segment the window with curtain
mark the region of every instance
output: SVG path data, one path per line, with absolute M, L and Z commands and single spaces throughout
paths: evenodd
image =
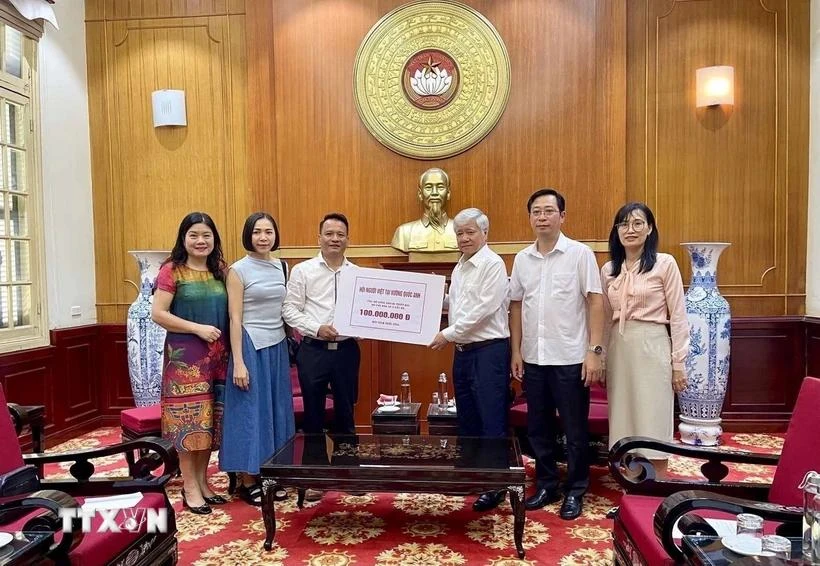
M 47 326 L 43 305 L 43 270 L 40 262 L 43 255 L 42 227 L 38 225 L 41 196 L 35 174 L 37 167 L 33 112 L 34 72 L 37 42 L 7 23 L 0 21 L 0 353 L 47 344 Z

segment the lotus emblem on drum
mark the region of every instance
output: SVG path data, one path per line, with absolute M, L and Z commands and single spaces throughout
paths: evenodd
M 419 108 L 426 110 L 438 110 L 447 105 L 459 91 L 459 69 L 454 59 L 448 54 L 441 50 L 435 49 L 425 49 L 414 54 L 406 63 L 403 72 L 403 84 L 405 94 L 410 102 Z
M 439 69 L 436 63 L 427 68 L 416 70 L 414 76 L 410 78 L 411 86 L 414 92 L 420 96 L 440 95 L 446 92 L 450 87 L 453 79 L 445 69 Z

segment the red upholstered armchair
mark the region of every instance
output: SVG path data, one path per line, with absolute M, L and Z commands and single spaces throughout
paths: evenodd
M 21 412 L 12 403 L 7 410 L 0 411 L 0 530 L 10 532 L 37 530 L 54 533 L 54 542 L 46 552 L 45 557 L 57 563 L 87 566 L 98 565 L 175 564 L 177 559 L 176 524 L 173 510 L 164 490 L 165 483 L 178 468 L 177 453 L 170 444 L 158 438 L 148 438 L 92 450 L 54 454 L 21 454 L 17 436 L 23 425 Z M 88 496 L 110 496 L 141 491 L 143 496 L 136 508 L 167 509 L 167 533 L 148 533 L 145 524 L 131 531 L 123 529 L 118 532 L 96 532 L 104 521 L 98 516 L 91 521 L 91 533 L 81 534 L 80 519 L 73 519 L 71 532 L 63 533 L 59 510 L 65 507 L 79 507 Z M 133 465 L 131 477 L 94 479 L 94 464 L 89 460 L 141 449 L 147 452 Z M 69 470 L 72 479 L 43 479 L 37 476 L 37 464 L 73 462 Z M 0 385 L 0 407 L 7 407 L 4 391 Z M 154 473 L 162 467 L 161 476 Z
M 673 537 L 673 526 L 680 519 L 679 529 L 685 534 L 700 533 L 715 534 L 704 518 L 732 518 L 739 513 L 753 513 L 764 517 L 764 532 L 776 532 L 788 536 L 799 536 L 802 523 L 802 493 L 798 486 L 807 471 L 820 469 L 820 452 L 817 448 L 817 432 L 820 428 L 820 379 L 808 377 L 803 382 L 780 456 L 736 451 L 731 452 L 664 443 L 641 437 L 626 438 L 615 444 L 610 453 L 610 470 L 613 476 L 628 492 L 622 499 L 615 518 L 613 537 L 617 564 L 627 565 L 650 565 L 675 564 L 683 557 L 678 542 Z M 641 448 L 648 448 L 707 461 L 700 468 L 706 480 L 701 482 L 656 479 L 652 464 L 644 458 L 629 452 Z M 772 484 L 722 482 L 729 472 L 725 462 L 776 466 Z

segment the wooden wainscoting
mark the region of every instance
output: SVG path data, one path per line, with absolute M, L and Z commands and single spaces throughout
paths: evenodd
M 133 406 L 127 366 L 127 349 L 125 324 L 100 324 L 51 331 L 51 346 L 0 355 L 0 379 L 9 401 L 23 405 L 45 404 L 47 447 L 100 426 L 118 426 L 120 410 Z M 740 318 L 733 319 L 732 336 L 732 360 L 728 388 L 722 416 L 724 429 L 730 431 L 760 432 L 785 430 L 801 383 L 805 375 L 820 376 L 820 319 L 808 317 Z M 355 414 L 357 430 L 369 432 L 371 412 L 380 393 L 396 393 L 399 376 L 402 371 L 411 372 L 414 397 L 422 403 L 428 402 L 439 372 L 444 371 L 450 376 L 452 364 L 452 347 L 438 353 L 419 347 L 363 340 L 361 344 L 362 358 L 360 372 L 359 400 Z M 31 445 L 27 435 L 23 440 L 25 449 Z

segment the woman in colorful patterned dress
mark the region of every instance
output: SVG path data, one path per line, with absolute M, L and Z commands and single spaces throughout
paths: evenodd
M 282 316 L 282 305 L 286 292 L 286 264 L 271 253 L 279 248 L 279 236 L 277 224 L 268 213 L 258 212 L 249 216 L 243 228 L 242 241 L 248 255 L 232 265 L 227 278 L 229 305 L 231 353 L 226 384 L 225 412 L 223 444 L 220 453 L 220 468 L 227 472 L 243 472 L 238 496 L 251 505 L 262 506 L 262 491 L 257 480 L 261 464 L 288 440 L 295 432 L 293 404 L 285 326 Z M 274 499 L 282 499 L 288 495 L 280 487 Z
M 152 312 L 153 320 L 167 330 L 161 400 L 163 437 L 173 443 L 178 452 L 183 480 L 183 506 L 198 514 L 211 514 L 210 504 L 223 504 L 227 501 L 209 488 L 206 476 L 211 451 L 219 449 L 223 408 L 224 388 L 228 356 L 228 316 L 224 261 L 220 237 L 212 219 L 205 213 L 193 212 L 182 220 L 171 256 L 161 267 L 157 279 Z
M 658 252 L 659 233 L 652 211 L 644 203 L 628 203 L 616 213 L 609 239 L 611 261 L 603 266 L 601 272 L 607 318 L 605 333 L 609 336 L 607 349 L 605 378 L 608 394 L 610 449 L 616 441 L 628 436 L 645 436 L 668 442 L 673 440 L 673 417 L 674 393 L 686 388 L 684 364 L 689 348 L 689 328 L 685 310 L 683 286 L 680 272 L 673 256 Z M 666 475 L 668 454 L 651 450 L 641 450 L 642 454 L 653 462 L 658 478 Z

